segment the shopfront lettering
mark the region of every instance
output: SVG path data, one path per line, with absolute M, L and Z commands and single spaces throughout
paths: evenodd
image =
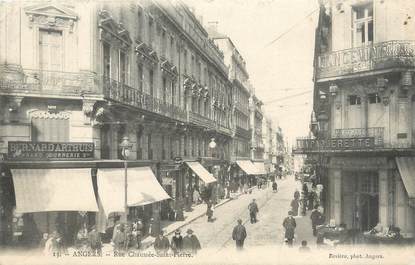
M 83 143 L 77 142 L 65 143 L 43 142 L 8 142 L 8 159 L 13 160 L 65 160 L 94 159 L 94 144 L 87 142 Z
M 338 138 L 322 139 L 316 140 L 318 139 L 297 139 L 297 149 L 312 151 L 317 151 L 321 150 L 328 151 L 345 150 L 368 149 L 373 149 L 375 146 L 375 141 L 374 137 L 361 137 L 359 138 Z

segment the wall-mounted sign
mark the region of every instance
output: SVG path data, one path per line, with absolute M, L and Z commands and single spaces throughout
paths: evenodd
M 314 152 L 325 151 L 323 152 L 332 151 L 360 150 L 372 149 L 376 148 L 375 147 L 375 137 L 359 137 L 357 138 L 341 138 L 319 139 L 297 139 L 297 144 L 295 152 Z
M 8 142 L 8 159 L 11 160 L 86 160 L 94 158 L 94 144 L 90 142 L 70 142 L 66 143 L 56 142 Z

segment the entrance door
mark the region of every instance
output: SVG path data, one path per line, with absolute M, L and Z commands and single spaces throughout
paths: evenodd
M 378 194 L 372 195 L 374 194 L 361 194 L 361 198 L 360 213 L 361 218 L 360 219 L 360 226 L 362 230 L 363 231 L 367 231 L 371 229 L 376 226 L 379 220 L 379 196 Z

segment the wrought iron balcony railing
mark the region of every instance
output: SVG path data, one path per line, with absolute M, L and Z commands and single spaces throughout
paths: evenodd
M 209 129 L 214 129 L 215 127 L 214 121 L 206 117 L 194 112 L 189 111 L 188 114 L 188 122 L 199 126 L 208 128 Z
M 371 127 L 367 128 L 355 128 L 339 129 L 335 129 L 334 133 L 333 138 L 354 138 L 373 137 L 374 139 L 374 145 L 378 147 L 382 147 L 384 144 L 384 127 Z
M 343 50 L 330 52 L 319 56 L 317 64 L 317 79 L 329 78 L 367 71 L 382 70 L 399 67 L 415 67 L 415 41 L 409 41 L 393 40 L 395 41 L 390 41 L 375 43 L 369 45 Z
M 186 121 L 186 112 L 182 109 L 169 103 L 163 102 L 163 100 L 154 97 L 120 82 L 108 78 L 104 78 L 103 81 L 104 97 L 108 99 L 145 110 L 151 112 L 182 121 Z

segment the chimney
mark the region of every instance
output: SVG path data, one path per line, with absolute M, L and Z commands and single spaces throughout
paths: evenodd
M 217 33 L 218 31 L 218 26 L 219 22 L 217 21 L 209 21 L 208 24 L 208 31 L 211 31 Z

